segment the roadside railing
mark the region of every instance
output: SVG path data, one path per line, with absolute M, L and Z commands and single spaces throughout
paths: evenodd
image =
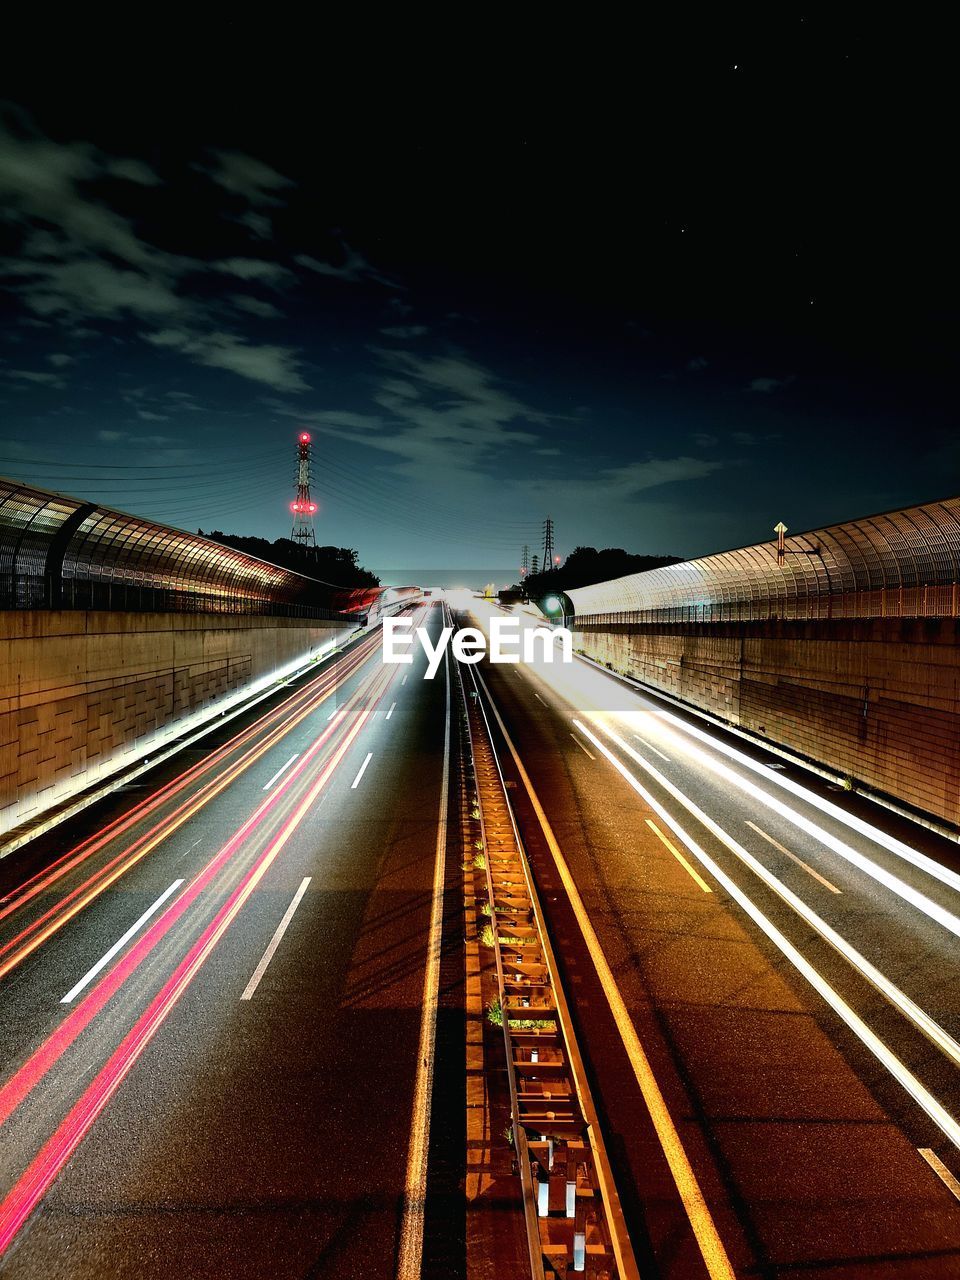
M 881 618 L 945 618 L 960 617 L 960 584 L 879 588 L 874 590 L 755 601 L 711 601 L 689 604 L 576 615 L 576 625 L 595 625 L 690 622 L 699 623 L 784 620 L 851 620 Z

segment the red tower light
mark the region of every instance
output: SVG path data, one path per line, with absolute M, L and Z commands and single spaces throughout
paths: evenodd
M 301 443 L 310 443 L 311 437 L 309 433 L 303 432 L 305 433 L 301 433 L 299 438 Z

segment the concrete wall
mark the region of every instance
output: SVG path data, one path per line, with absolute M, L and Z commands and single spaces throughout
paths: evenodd
M 0 611 L 0 835 L 153 751 L 222 710 L 246 689 L 310 659 L 321 647 L 350 630 L 339 623 L 281 618 L 186 614 L 135 614 L 71 611 L 54 612 Z
M 619 627 L 575 623 L 575 642 L 588 656 L 821 764 L 831 770 L 952 825 L 960 825 L 960 625 L 957 619 L 878 619 L 866 621 L 774 622 L 739 624 L 650 624 Z

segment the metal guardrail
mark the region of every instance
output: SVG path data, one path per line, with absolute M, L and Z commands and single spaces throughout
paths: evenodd
M 750 601 L 717 601 L 685 606 L 591 613 L 586 611 L 576 614 L 576 625 L 599 626 L 619 624 L 692 622 L 697 623 L 784 620 L 794 621 L 817 620 L 866 620 L 878 618 L 945 618 L 960 617 L 960 584 L 882 588 L 761 604 Z
M 0 587 L 0 610 L 65 610 L 216 614 L 221 615 L 260 616 L 349 621 L 349 616 L 334 609 L 323 606 L 221 594 L 215 591 L 199 591 L 147 586 L 131 583 L 65 579 L 57 582 L 40 579 L 22 580 Z
M 522 1184 L 532 1274 L 536 1280 L 582 1273 L 596 1280 L 640 1280 L 589 1088 L 539 902 L 498 761 L 480 692 L 471 666 L 461 690 L 465 705 L 475 807 L 485 865 L 491 943 L 494 947 L 511 1104 L 513 1137 Z

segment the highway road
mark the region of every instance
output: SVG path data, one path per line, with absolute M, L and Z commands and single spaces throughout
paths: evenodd
M 411 667 L 382 665 L 379 633 L 372 633 L 172 760 L 0 863 L 0 1277 L 423 1277 L 464 1275 L 464 1055 L 462 877 L 452 818 L 456 815 L 455 738 L 446 665 L 431 682 L 419 645 Z M 572 665 L 480 665 L 501 758 L 567 990 L 642 1274 L 679 1280 L 736 1276 L 914 1279 L 960 1274 L 960 985 L 960 860 L 956 846 L 578 658 Z M 438 635 L 442 611 L 434 606 L 412 617 Z M 468 602 L 483 626 L 493 608 Z
M 844 795 L 808 772 L 578 658 L 573 664 L 491 665 L 478 667 L 501 721 L 499 748 L 560 960 L 639 1259 L 659 1276 L 814 1276 L 838 1279 L 960 1276 L 960 989 L 958 963 L 960 865 L 956 846 L 874 805 Z M 495 609 L 473 600 L 468 608 L 483 627 Z
M 442 1107 L 453 1107 L 463 1127 L 462 1047 L 442 1018 L 463 1019 L 440 992 L 441 1027 L 435 1031 L 444 924 L 450 704 L 447 679 L 421 680 L 422 653 L 411 668 L 382 665 L 377 631 L 182 755 L 0 865 L 0 1276 L 22 1278 L 348 1276 L 369 1278 L 419 1275 L 425 1225 L 428 1258 L 462 1262 L 462 1218 L 431 1187 L 425 1224 L 426 1161 L 456 1163 Z M 457 912 L 446 924 L 462 968 L 462 929 Z M 415 618 L 439 628 L 439 607 Z M 463 905 L 456 866 L 451 901 Z M 430 1128 L 434 1078 L 441 1080 Z

